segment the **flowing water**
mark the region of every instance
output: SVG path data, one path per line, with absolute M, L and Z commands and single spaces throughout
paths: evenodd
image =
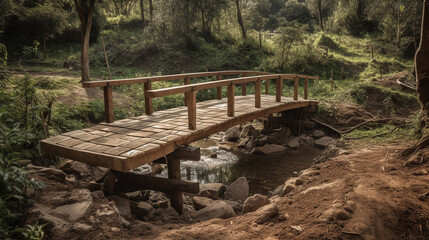
M 311 146 L 304 146 L 297 150 L 288 150 L 284 152 L 266 155 L 253 155 L 244 153 L 237 149 L 232 152 L 221 150 L 217 147 L 217 142 L 210 140 L 202 140 L 192 143 L 192 145 L 201 148 L 201 161 L 181 161 L 182 175 L 182 179 L 200 182 L 202 184 L 206 183 L 219 182 L 230 184 L 238 178 L 244 176 L 248 179 L 251 194 L 259 193 L 266 194 L 282 184 L 288 178 L 296 175 L 296 173 L 310 167 L 314 158 L 320 154 L 321 150 Z M 217 153 L 216 157 L 209 158 L 210 153 Z

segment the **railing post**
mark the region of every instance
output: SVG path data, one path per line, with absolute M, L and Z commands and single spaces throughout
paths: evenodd
M 246 96 L 247 91 L 246 90 L 246 86 L 247 88 L 246 83 L 242 83 L 241 85 L 242 91 L 242 96 Z M 246 73 L 242 73 L 244 74 L 241 76 L 246 77 Z
M 222 87 L 217 87 L 217 99 L 220 100 L 222 99 Z M 217 80 L 222 80 L 222 75 L 220 74 L 217 75 Z
M 279 76 L 276 80 L 276 100 L 277 102 L 281 102 L 282 91 L 283 87 L 283 80 L 280 74 Z
M 255 108 L 261 108 L 261 81 L 258 77 L 258 79 L 255 83 Z
M 234 87 L 233 83 L 230 83 L 230 85 L 228 85 L 227 92 L 227 116 L 230 117 L 234 117 Z
M 144 83 L 144 87 L 145 101 L 145 109 L 146 115 L 149 115 L 153 114 L 153 109 L 152 98 L 148 97 L 146 92 L 152 89 L 152 85 L 151 80 L 146 80 L 148 81 Z
M 271 80 L 267 79 L 266 78 L 265 87 L 265 95 L 269 95 L 269 81 Z
M 298 100 L 298 91 L 299 83 L 299 79 L 300 78 L 296 77 L 294 79 L 294 100 Z
M 111 86 L 108 85 L 103 88 L 104 92 L 104 97 L 105 115 L 105 119 L 106 123 L 111 123 L 114 121 L 113 104 L 113 99 L 112 86 Z
M 186 77 L 184 83 L 184 85 L 186 85 L 190 84 L 190 77 Z M 185 92 L 185 105 L 188 101 L 187 98 L 188 96 Z
M 304 80 L 304 99 L 308 99 L 308 78 L 307 76 Z
M 197 115 L 196 108 L 196 91 L 192 91 L 190 92 L 186 92 L 185 95 L 185 103 L 188 109 L 188 126 L 189 130 L 195 130 L 196 128 L 196 113 Z

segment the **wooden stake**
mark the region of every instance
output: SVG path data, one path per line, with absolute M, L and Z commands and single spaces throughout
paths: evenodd
M 221 87 L 217 87 L 217 99 L 220 100 L 222 99 L 222 87 L 220 86 Z M 217 80 L 222 80 L 222 75 L 220 74 L 217 75 Z
M 246 86 L 247 88 L 246 83 L 242 83 L 241 85 L 242 89 L 242 96 L 246 96 L 247 91 L 246 90 Z M 246 74 L 241 75 L 244 77 L 246 77 Z
M 192 92 L 185 93 L 186 107 L 187 105 L 188 111 L 188 128 L 191 130 L 195 130 L 197 125 L 197 118 L 196 113 L 197 115 L 196 108 L 196 91 L 192 91 Z
M 111 86 L 107 86 L 103 88 L 104 90 L 104 97 L 105 115 L 105 119 L 106 123 L 111 123 L 114 121 L 113 104 L 113 99 L 112 88 Z
M 281 102 L 282 91 L 283 87 L 283 79 L 279 76 L 276 80 L 276 100 L 277 102 Z
M 104 57 L 105 57 L 106 64 L 109 76 L 109 80 L 111 80 L 111 73 L 109 64 L 107 56 L 107 53 L 105 47 L 104 41 L 102 36 L 101 35 L 101 40 L 104 53 Z
M 304 99 L 308 99 L 308 78 L 305 78 L 304 81 Z
M 184 83 L 184 85 L 186 85 L 190 84 L 190 77 L 186 77 Z M 187 96 L 189 95 L 185 94 L 185 103 L 186 105 L 188 101 L 187 98 Z
M 269 81 L 271 80 L 268 79 L 266 80 L 265 81 L 265 95 L 269 95 Z
M 150 115 L 153 114 L 153 109 L 152 98 L 151 98 L 147 95 L 147 91 L 151 90 L 152 88 L 151 80 L 148 80 L 148 81 L 144 83 L 145 105 L 145 109 L 146 115 Z
M 294 81 L 294 100 L 298 100 L 298 94 L 299 82 L 299 78 L 295 78 Z
M 180 159 L 171 158 L 167 158 L 168 174 L 168 178 L 171 179 L 181 179 L 180 163 Z M 170 194 L 170 202 L 172 207 L 180 214 L 183 212 L 183 199 L 182 192 L 175 191 L 171 191 Z
M 227 102 L 227 116 L 230 117 L 234 117 L 234 86 L 235 85 L 232 84 L 228 85 L 227 92 L 228 97 Z
M 255 107 L 257 108 L 261 108 L 261 80 L 258 79 L 255 83 Z

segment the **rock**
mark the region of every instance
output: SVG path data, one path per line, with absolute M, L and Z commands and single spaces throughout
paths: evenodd
M 225 134 L 224 139 L 228 141 L 235 141 L 239 139 L 240 133 L 238 126 L 235 126 L 225 131 Z
M 68 222 L 58 217 L 52 215 L 50 211 L 51 211 L 50 207 L 37 203 L 34 203 L 33 207 L 29 209 L 28 213 L 32 215 L 35 214 L 39 220 L 38 219 L 39 224 L 46 224 L 46 225 L 43 229 L 45 233 L 53 231 L 65 231 L 67 230 L 69 226 Z
M 225 191 L 226 191 L 226 187 L 224 184 L 220 183 L 206 183 L 208 184 L 204 184 L 200 185 L 200 189 L 199 196 L 204 197 L 210 198 L 215 200 L 222 197 Z
M 151 168 L 151 175 L 156 175 L 161 173 L 164 169 L 164 168 L 161 164 L 157 163 L 152 163 Z
M 83 163 L 76 161 L 71 161 L 73 160 L 66 162 L 60 169 L 66 173 L 69 174 L 85 175 L 90 173 L 92 170 L 90 166 L 84 163 Z
M 256 211 L 256 210 L 265 205 L 270 204 L 270 200 L 265 196 L 263 196 L 259 194 L 256 194 L 246 199 L 243 205 L 243 213 Z
M 271 196 L 280 196 L 282 193 L 282 189 L 283 191 L 284 184 L 283 184 L 281 185 L 280 185 L 277 187 L 276 188 L 272 193 Z
M 292 149 L 297 149 L 301 146 L 299 140 L 299 138 L 295 137 L 296 138 L 292 138 L 288 143 L 287 146 Z
M 241 138 L 245 138 L 251 136 L 252 136 L 253 132 L 254 130 L 255 132 L 255 129 L 253 125 L 252 124 L 248 124 L 244 126 L 241 132 L 239 137 Z
M 284 185 L 282 190 L 282 194 L 283 196 L 289 193 L 295 189 L 295 186 L 289 183 L 288 183 Z
M 254 216 L 256 216 L 255 222 L 258 224 L 262 224 L 266 222 L 271 218 L 278 214 L 279 210 L 276 204 L 275 203 L 271 203 L 260 208 L 256 211 L 254 212 Z
M 86 224 L 78 223 L 74 223 L 72 227 L 72 230 L 78 232 L 87 232 L 91 230 L 92 230 L 92 226 Z
M 324 137 L 323 137 L 315 141 L 315 146 L 323 149 L 327 148 L 329 144 L 334 143 L 335 141 L 332 137 L 326 136 Z
M 420 165 L 427 162 L 428 160 L 428 159 L 423 153 L 419 152 L 419 153 L 413 155 L 406 161 L 405 166 L 409 166 L 407 167 L 413 166 Z
M 237 147 L 240 148 L 245 148 L 247 143 L 249 140 L 249 138 L 243 138 L 245 139 L 241 140 Z
M 130 207 L 130 203 L 129 200 L 123 198 L 115 195 L 112 195 L 107 197 L 110 201 L 114 201 L 115 203 L 116 208 L 118 209 L 120 216 L 122 216 L 124 219 L 129 220 L 132 218 Z
M 139 203 L 132 202 L 134 203 L 129 206 L 132 206 L 132 212 L 136 217 L 141 218 L 146 216 L 154 209 L 151 204 L 150 204 L 146 202 L 137 202 Z
M 233 150 L 232 146 L 225 144 L 221 144 L 219 145 L 219 149 L 221 149 L 227 151 L 233 151 Z
M 383 172 L 388 172 L 392 171 L 397 170 L 395 166 L 387 164 L 385 165 L 384 165 L 381 167 Z
M 312 144 L 314 143 L 314 139 L 311 137 L 305 134 L 301 134 L 299 137 L 300 141 L 301 144 L 301 141 L 306 144 Z
M 242 206 L 239 202 L 230 200 L 220 200 L 226 203 L 231 206 L 236 213 L 237 213 L 242 211 Z
M 166 200 L 161 200 L 163 201 L 158 201 L 157 203 L 160 208 L 168 208 L 169 206 L 168 201 Z
M 217 154 L 218 153 L 214 152 L 210 154 L 209 157 L 210 158 L 217 158 Z
M 192 198 L 193 202 L 193 205 L 195 210 L 199 210 L 206 207 L 215 201 L 215 200 L 205 197 L 200 197 L 196 196 Z
M 104 199 L 105 197 L 104 198 L 104 193 L 100 190 L 95 191 L 91 192 L 91 197 L 92 195 L 93 199 Z
M 191 214 L 191 217 L 196 220 L 200 221 L 204 221 L 215 218 L 220 218 L 224 219 L 236 216 L 236 215 L 232 207 L 228 204 L 222 201 L 218 200 L 212 203 L 206 207 L 196 212 Z
M 108 168 L 100 167 L 92 167 L 93 175 L 94 173 L 94 178 L 97 183 L 102 183 L 107 175 L 109 174 L 109 170 Z
M 255 144 L 253 140 L 251 138 L 247 143 L 245 147 L 247 150 L 250 150 L 254 148 Z
M 225 200 L 233 200 L 241 202 L 245 201 L 249 195 L 249 186 L 246 178 L 244 177 L 240 177 L 226 189 L 224 196 Z
M 313 136 L 315 139 L 319 139 L 325 136 L 325 133 L 321 130 L 316 130 L 313 132 Z
M 341 220 L 345 220 L 349 219 L 350 216 L 348 212 L 343 209 L 338 209 L 340 210 L 336 211 L 335 215 L 337 219 Z
M 100 190 L 102 186 L 100 183 L 97 183 L 93 181 L 89 182 L 87 182 L 81 185 L 81 187 L 87 189 L 92 192 L 95 191 Z
M 280 137 L 284 139 L 289 138 L 292 134 L 292 133 L 291 129 L 286 127 L 282 127 L 279 131 Z
M 252 153 L 270 154 L 272 153 L 281 152 L 286 150 L 286 148 L 280 145 L 272 144 L 265 144 L 264 146 L 260 147 L 256 147 Z
M 179 215 L 178 214 L 175 210 L 174 208 L 170 207 L 166 208 L 160 208 L 155 210 L 154 212 L 156 216 L 160 217 L 162 221 L 167 222 L 173 220 L 177 220 L 179 219 Z
M 43 168 L 37 171 L 39 175 L 40 174 L 46 176 L 48 179 L 56 181 L 63 183 L 65 183 L 66 176 L 64 172 L 62 170 L 50 168 Z
M 90 191 L 86 189 L 74 189 L 71 193 L 68 199 L 69 204 L 63 205 L 55 208 L 54 213 L 57 215 L 62 216 L 66 218 L 70 221 L 76 221 L 78 220 L 90 212 L 93 204 L 93 199 Z
M 426 193 L 419 195 L 418 199 L 421 201 L 425 201 L 428 197 L 429 199 L 429 192 L 426 192 Z
M 136 201 L 140 201 L 142 197 L 141 191 L 137 191 L 133 192 L 125 193 L 125 194 L 128 198 L 129 200 Z
M 296 178 L 295 181 L 295 185 L 298 186 L 304 184 L 304 181 L 302 179 L 298 178 Z
M 423 175 L 428 175 L 428 171 L 425 169 L 420 169 L 422 170 L 418 170 L 413 173 L 413 175 L 418 175 L 416 176 Z
M 151 165 L 147 164 L 146 164 L 144 165 L 143 165 L 133 170 L 133 172 L 139 174 L 144 175 L 148 175 L 152 174 L 152 169 Z
M 265 145 L 268 141 L 268 136 L 264 136 L 261 138 L 256 140 L 255 143 L 256 146 L 261 146 Z

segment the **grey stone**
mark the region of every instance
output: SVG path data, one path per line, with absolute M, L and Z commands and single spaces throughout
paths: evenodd
M 287 138 L 289 138 L 292 134 L 292 132 L 290 128 L 286 127 L 282 127 L 279 131 L 280 137 L 284 139 Z
M 251 138 L 247 143 L 245 147 L 247 150 L 250 150 L 254 148 L 255 144 L 253 140 Z
M 286 150 L 286 148 L 280 145 L 272 144 L 265 144 L 264 146 L 260 147 L 256 147 L 252 153 L 269 154 L 274 153 L 281 152 Z
M 276 204 L 275 203 L 271 203 L 260 208 L 256 211 L 255 211 L 253 215 L 256 216 L 255 222 L 258 224 L 262 224 L 266 222 L 278 214 L 279 210 Z
M 120 216 L 122 216 L 124 219 L 129 220 L 132 218 L 130 207 L 130 203 L 129 200 L 123 198 L 115 195 L 111 195 L 111 196 L 106 197 L 110 200 L 115 202 L 115 205 L 119 212 Z
M 215 200 L 205 197 L 200 197 L 196 196 L 192 198 L 193 204 L 195 210 L 199 210 L 206 207 L 215 201 Z
M 161 218 L 162 221 L 167 222 L 173 220 L 177 220 L 179 219 L 179 215 L 178 214 L 175 210 L 174 208 L 170 207 L 166 208 L 159 208 L 154 211 L 155 215 Z
M 56 208 L 55 207 L 54 213 L 61 216 L 66 218 L 70 221 L 74 221 L 78 220 L 86 215 L 90 212 L 92 205 L 92 201 L 82 201 L 84 202 L 79 202 L 60 206 Z
M 294 138 L 293 138 L 289 141 L 287 145 L 288 147 L 293 149 L 297 149 L 301 146 L 298 138 L 296 137 Z
M 233 200 L 241 202 L 241 203 L 245 201 L 249 195 L 249 186 L 246 178 L 244 177 L 240 177 L 226 189 L 224 196 L 225 200 Z
M 240 141 L 240 143 L 236 146 L 239 148 L 245 148 L 247 143 L 248 142 L 250 138 L 244 138 L 244 139 Z
M 313 137 L 317 139 L 319 139 L 325 136 L 325 133 L 321 130 L 315 130 L 313 133 Z
M 283 188 L 284 184 L 280 185 L 277 187 L 276 188 L 272 193 L 271 196 L 280 196 L 282 193 Z
M 92 226 L 86 224 L 78 223 L 74 223 L 72 226 L 72 230 L 79 232 L 87 232 L 91 230 L 92 230 Z
M 102 183 L 103 182 L 105 177 L 109 174 L 109 170 L 108 168 L 100 167 L 96 166 L 98 167 L 92 167 L 93 172 L 95 181 L 98 183 Z
M 191 217 L 196 220 L 203 221 L 204 221 L 215 218 L 220 218 L 224 219 L 236 216 L 236 215 L 232 207 L 228 204 L 222 201 L 218 200 L 212 203 L 206 207 L 196 212 L 191 214 Z
M 282 190 L 282 194 L 283 196 L 289 193 L 295 189 L 295 186 L 289 183 L 288 183 L 284 185 Z
M 224 184 L 220 183 L 206 183 L 208 184 L 204 184 L 200 185 L 200 189 L 199 196 L 213 199 L 217 200 L 215 199 L 221 198 L 226 190 L 226 186 Z
M 43 175 L 47 177 L 48 179 L 58 181 L 64 183 L 65 183 L 66 176 L 64 172 L 62 170 L 50 168 L 43 168 L 37 171 L 40 175 Z
M 141 191 L 137 191 L 133 192 L 125 193 L 125 194 L 128 198 L 130 200 L 136 201 L 140 201 L 142 197 Z
M 251 136 L 252 136 L 253 132 L 254 130 L 255 132 L 255 129 L 253 125 L 252 124 L 248 124 L 244 126 L 240 134 L 240 138 L 245 138 Z
M 337 219 L 341 220 L 345 220 L 349 219 L 350 216 L 348 212 L 347 213 L 344 209 L 340 209 L 336 211 L 335 215 Z
M 242 210 L 242 204 L 238 203 L 240 202 L 229 200 L 220 200 L 226 203 L 231 206 L 236 213 L 241 212 Z
M 69 174 L 74 174 L 81 175 L 90 174 L 90 173 L 92 170 L 90 166 L 84 163 L 79 162 L 70 160 L 71 161 L 66 162 L 60 169 L 66 173 Z
M 219 146 L 219 150 L 220 149 L 227 151 L 233 151 L 233 147 L 227 144 L 220 144 Z
M 35 203 L 32 208 L 29 209 L 28 213 L 31 215 L 35 215 L 40 220 L 38 220 L 40 224 L 46 224 L 46 225 L 43 230 L 46 233 L 53 231 L 66 231 L 69 227 L 69 223 L 61 218 L 52 215 L 51 212 L 51 208 L 47 206 L 43 205 L 39 203 Z
M 218 153 L 214 152 L 210 154 L 209 157 L 210 158 L 217 158 L 217 154 Z
M 154 209 L 152 205 L 146 202 L 139 202 L 135 204 L 132 204 L 132 211 L 135 216 L 139 218 L 146 216 Z
M 326 136 L 324 137 L 323 137 L 315 141 L 315 146 L 323 149 L 327 148 L 329 144 L 331 144 L 335 142 L 335 141 L 332 137 Z
M 238 126 L 235 126 L 225 131 L 225 134 L 224 139 L 228 141 L 235 141 L 239 139 L 240 133 Z
M 243 205 L 243 213 L 256 211 L 256 210 L 265 205 L 270 204 L 270 200 L 265 196 L 258 194 L 256 194 L 246 199 Z
M 255 143 L 256 146 L 261 146 L 265 145 L 268 141 L 268 136 L 264 136 L 261 138 L 256 140 Z
M 97 183 L 93 181 L 89 182 L 86 182 L 81 185 L 81 187 L 87 189 L 92 192 L 95 191 L 100 190 L 102 186 L 100 183 Z

